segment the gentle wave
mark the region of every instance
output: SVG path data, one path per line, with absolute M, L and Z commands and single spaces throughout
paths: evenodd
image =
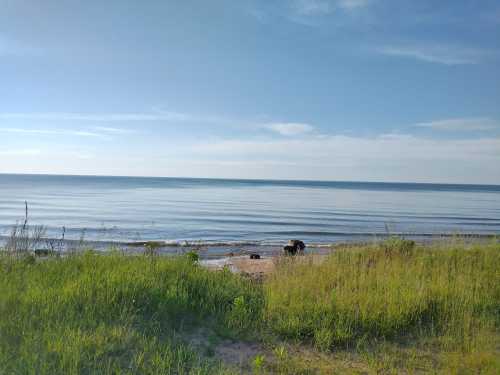
M 348 182 L 184 179 L 64 176 L 32 176 L 0 175 L 0 236 L 8 236 L 12 225 L 23 220 L 24 202 L 28 200 L 30 224 L 46 225 L 48 238 L 61 238 L 62 227 L 65 227 L 65 239 L 77 241 L 83 235 L 86 240 L 98 243 L 138 243 L 146 241 L 162 241 L 174 247 L 184 243 L 216 244 L 213 246 L 276 246 L 292 238 L 299 238 L 311 244 L 317 243 L 323 246 L 339 242 L 382 237 L 388 234 L 405 235 L 423 239 L 435 236 L 469 235 L 492 236 L 500 233 L 500 186 L 476 185 L 413 184 Z
M 161 248 L 215 248 L 262 247 L 270 247 L 274 248 L 286 245 L 286 241 L 216 241 L 194 240 L 170 240 L 124 241 L 108 239 L 96 240 L 72 240 L 57 238 L 44 237 L 39 242 L 41 249 L 48 243 L 55 243 L 60 242 L 59 244 L 65 248 L 69 248 L 77 244 L 84 247 L 92 245 L 99 249 L 116 246 L 126 248 L 143 248 L 149 244 L 154 244 Z M 411 239 L 437 239 L 455 238 L 458 240 L 464 240 L 473 238 L 480 239 L 488 239 L 499 238 L 499 236 L 494 234 L 460 233 L 443 233 L 439 234 L 431 233 L 416 233 L 410 234 L 402 233 L 384 234 L 356 233 L 337 233 L 334 234 L 343 237 L 342 243 L 346 243 L 353 242 L 357 243 L 364 242 L 377 242 L 395 236 Z M 337 246 L 339 242 L 314 243 L 308 242 L 306 247 L 313 248 L 327 248 Z M 10 236 L 0 235 L 0 243 L 6 243 Z M 295 233 L 287 233 L 293 236 Z

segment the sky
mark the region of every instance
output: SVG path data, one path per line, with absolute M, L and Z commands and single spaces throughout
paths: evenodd
M 500 184 L 500 2 L 496 0 L 320 0 L 230 1 L 31 0 L 0 0 L 0 173 L 26 173 L 326 180 L 468 183 Z

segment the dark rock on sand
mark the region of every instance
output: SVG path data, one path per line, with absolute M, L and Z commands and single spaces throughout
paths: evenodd
M 259 254 L 253 253 L 251 254 L 250 255 L 250 259 L 252 259 L 256 260 L 261 259 L 261 256 Z

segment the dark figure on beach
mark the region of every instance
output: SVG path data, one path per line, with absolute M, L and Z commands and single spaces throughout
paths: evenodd
M 303 241 L 297 240 L 290 240 L 287 245 L 283 248 L 285 255 L 303 255 L 304 253 L 305 245 Z
M 256 260 L 261 259 L 260 255 L 255 253 L 251 253 L 253 254 L 250 254 L 250 259 L 252 259 Z
M 50 251 L 47 249 L 35 249 L 34 252 L 35 256 L 39 256 L 40 257 L 44 256 L 48 256 L 50 255 Z

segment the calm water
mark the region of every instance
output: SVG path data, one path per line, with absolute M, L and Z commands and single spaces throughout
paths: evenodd
M 48 236 L 56 238 L 60 236 L 62 227 L 66 226 L 66 238 L 78 239 L 84 230 L 86 240 L 118 241 L 162 240 L 175 242 L 196 240 L 221 243 L 230 242 L 273 244 L 296 238 L 319 244 L 370 238 L 387 233 L 400 233 L 422 238 L 437 234 L 500 234 L 500 186 L 333 182 L 219 180 L 168 178 L 149 178 L 0 175 L 0 235 L 7 235 L 13 223 L 23 220 L 24 202 L 28 200 L 31 224 L 44 224 L 48 229 Z

